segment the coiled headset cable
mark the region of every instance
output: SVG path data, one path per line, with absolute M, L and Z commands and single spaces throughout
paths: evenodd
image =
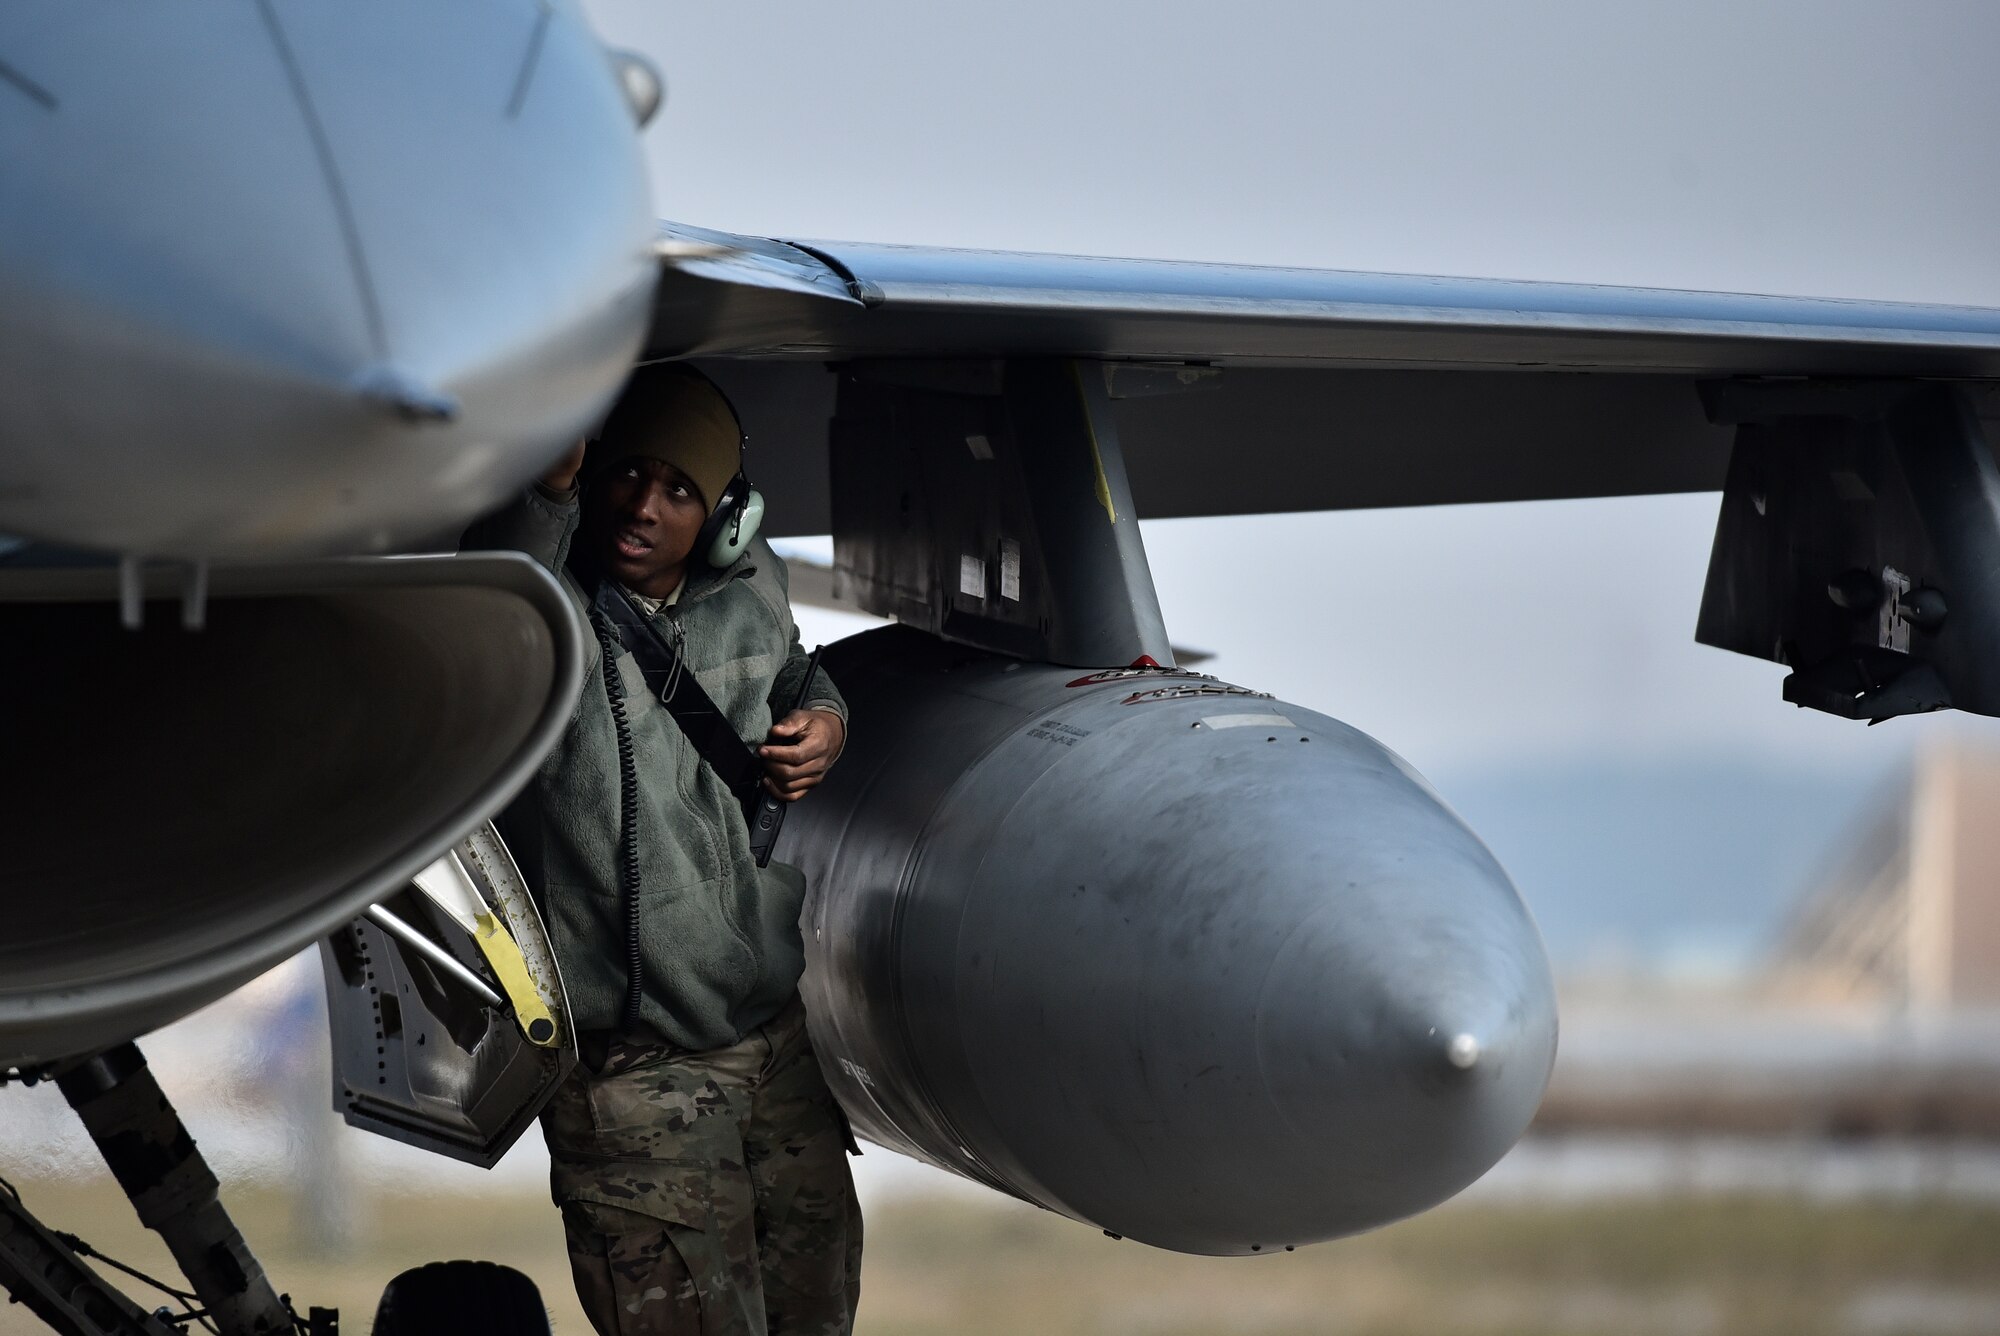
M 616 665 L 623 648 L 615 632 L 594 607 L 589 616 L 600 643 L 600 659 L 605 690 L 615 730 L 619 765 L 620 823 L 618 855 L 620 888 L 623 902 L 626 969 L 626 987 L 623 1011 L 624 1032 L 629 1036 L 638 1035 L 641 1018 L 643 967 L 640 938 L 640 902 L 641 880 L 637 830 L 639 797 L 634 744 L 626 707 L 625 690 Z

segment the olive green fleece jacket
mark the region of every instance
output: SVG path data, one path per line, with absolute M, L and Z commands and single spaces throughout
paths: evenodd
M 615 664 L 624 684 L 637 773 L 644 1029 L 677 1046 L 700 1051 L 731 1044 L 778 1012 L 795 990 L 804 964 L 799 922 L 805 888 L 802 873 L 779 862 L 756 868 L 742 807 L 647 688 L 633 657 L 621 652 Z M 496 824 L 540 902 L 578 1031 L 621 1030 L 626 977 L 624 910 L 619 881 L 620 775 L 615 729 L 594 636 L 583 688 L 563 738 Z M 691 571 L 676 603 L 653 616 L 671 644 L 670 620 L 678 619 L 684 635 L 684 662 L 745 741 L 758 744 L 797 697 L 806 665 L 788 600 L 786 568 L 760 538 L 728 569 Z M 582 614 L 588 597 L 565 567 L 580 508 L 533 487 L 467 532 L 464 547 L 523 551 L 555 573 Z M 823 673 L 806 697 L 810 706 L 847 716 L 844 701 Z

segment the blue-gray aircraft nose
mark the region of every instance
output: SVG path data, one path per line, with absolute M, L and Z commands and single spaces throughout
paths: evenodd
M 0 530 L 118 550 L 187 555 L 378 549 L 438 535 L 517 485 L 595 418 L 625 373 L 641 336 L 653 280 L 650 207 L 631 113 L 608 59 L 570 5 L 521 0 L 436 4 L 133 6 L 78 0 L 0 14 L 0 361 L 10 372 L 0 391 Z

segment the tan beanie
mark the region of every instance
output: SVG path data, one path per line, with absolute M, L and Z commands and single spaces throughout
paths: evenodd
M 699 488 L 705 510 L 712 510 L 741 466 L 741 428 L 727 400 L 711 380 L 694 368 L 681 363 L 658 363 L 637 367 L 591 448 L 591 474 L 633 455 L 652 458 L 674 465 Z

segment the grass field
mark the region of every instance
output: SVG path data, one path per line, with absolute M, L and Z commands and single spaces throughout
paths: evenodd
M 1573 1205 L 1457 1203 L 1364 1237 L 1270 1257 L 1204 1260 L 1154 1251 L 1006 1201 L 903 1199 L 871 1212 L 860 1336 L 1208 1336 L 1215 1333 L 1536 1336 L 1788 1336 L 1823 1333 L 1887 1336 L 2000 1334 L 2000 1207 L 1951 1204 L 1826 1206 L 1769 1198 L 1708 1198 Z M 519 1267 L 539 1282 L 561 1336 L 589 1336 L 569 1293 L 556 1214 L 536 1192 L 487 1197 L 380 1195 L 360 1204 L 360 1241 L 340 1257 L 306 1246 L 294 1228 L 291 1202 L 278 1192 L 246 1190 L 226 1198 L 278 1285 L 299 1301 L 340 1306 L 348 1333 L 366 1333 L 378 1290 L 401 1267 L 446 1256 L 485 1257 Z M 42 1219 L 144 1269 L 173 1275 L 164 1251 L 108 1185 L 24 1181 L 17 1184 Z M 21 1309 L 0 1307 L 0 1336 L 43 1332 Z
M 1549 1206 L 1454 1204 L 1368 1236 L 1266 1258 L 1186 1258 L 1115 1240 L 1024 1205 L 911 1198 L 872 1211 L 860 1325 L 861 1336 L 1013 1336 L 1201 1336 L 1232 1331 L 1277 1336 L 1323 1332 L 1409 1336 L 1479 1332 L 1483 1336 L 1737 1336 L 1853 1332 L 1858 1336 L 2000 1334 L 2000 1208 L 1955 1204 L 1822 1206 L 1760 1197 Z M 477 1256 L 520 1267 L 540 1284 L 559 1335 L 589 1336 L 569 1291 L 555 1211 L 534 1191 L 496 1196 L 377 1196 L 363 1203 L 360 1243 L 340 1257 L 303 1245 L 283 1194 L 248 1189 L 227 1198 L 277 1284 L 301 1303 L 340 1305 L 349 1334 L 365 1334 L 379 1288 L 401 1267 L 446 1256 Z M 25 1200 L 46 1220 L 143 1269 L 173 1274 L 166 1256 L 112 1187 L 20 1181 Z M 0 1335 L 43 1332 L 20 1308 L 0 1308 Z

